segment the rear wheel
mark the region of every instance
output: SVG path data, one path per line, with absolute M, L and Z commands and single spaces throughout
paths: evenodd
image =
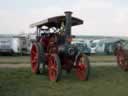
M 43 48 L 40 43 L 33 43 L 31 50 L 31 64 L 32 72 L 36 74 L 41 73 L 39 72 L 44 71 L 44 52 Z
M 82 53 L 78 55 L 76 61 L 76 76 L 81 80 L 88 80 L 89 77 L 90 67 L 89 59 L 88 58 L 85 54 Z
M 116 53 L 117 57 L 117 63 L 119 66 L 120 67 L 122 68 L 120 69 L 124 69 L 122 70 L 127 71 L 128 69 L 128 57 L 127 59 L 123 50 L 117 50 L 117 55 Z
M 57 81 L 61 79 L 61 74 L 62 72 L 60 60 L 58 56 L 59 55 L 53 54 L 49 56 L 48 59 L 48 71 L 49 79 L 52 81 Z

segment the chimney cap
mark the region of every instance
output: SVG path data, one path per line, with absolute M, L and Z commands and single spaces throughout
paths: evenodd
M 68 14 L 66 13 L 72 14 L 74 12 L 70 11 L 66 11 L 63 13 Z

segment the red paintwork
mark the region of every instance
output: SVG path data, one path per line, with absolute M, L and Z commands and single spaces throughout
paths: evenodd
M 127 69 L 128 71 L 128 57 L 126 53 L 128 52 L 124 52 L 126 51 L 121 47 L 120 47 L 118 48 L 117 49 L 117 53 L 116 51 L 117 55 L 116 53 L 117 57 L 116 55 L 117 59 L 117 63 L 122 69 L 126 71 Z
M 40 38 L 40 42 L 43 46 L 44 44 L 44 47 L 47 47 L 48 46 L 49 38 L 43 37 Z
M 62 68 L 68 72 L 70 72 L 72 70 L 74 61 L 72 58 L 68 57 L 65 57 L 61 58 L 61 60 Z
M 77 77 L 81 80 L 86 80 L 86 75 L 85 74 L 86 68 L 86 64 L 80 64 L 76 66 L 76 73 Z
M 53 81 L 56 80 L 57 76 L 57 67 L 56 60 L 54 59 L 56 59 L 54 55 L 50 55 L 49 57 L 48 55 L 48 71 L 49 79 Z
M 32 45 L 31 54 L 31 61 L 32 71 L 33 73 L 37 73 L 38 71 L 38 50 L 36 45 L 34 44 Z
M 87 64 L 85 64 L 86 62 L 85 63 L 85 58 L 84 58 L 81 56 L 77 58 L 76 63 L 76 73 L 77 77 L 81 80 L 86 80 L 87 79 L 86 72 L 87 68 Z

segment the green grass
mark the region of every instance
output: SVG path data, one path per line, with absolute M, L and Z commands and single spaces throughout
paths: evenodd
M 0 96 L 127 96 L 128 94 L 128 73 L 126 72 L 124 72 L 117 67 L 107 66 L 106 67 L 102 66 L 103 67 L 92 67 L 90 78 L 90 80 L 88 81 L 82 81 L 78 80 L 73 72 L 70 74 L 63 74 L 62 79 L 62 80 L 56 83 L 57 82 L 53 82 L 49 81 L 47 76 L 40 75 L 36 75 L 32 74 L 30 69 L 29 68 L 21 69 L 0 69 Z

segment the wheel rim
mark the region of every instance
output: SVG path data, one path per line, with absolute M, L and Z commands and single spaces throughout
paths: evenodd
M 78 60 L 76 62 L 76 73 L 77 77 L 81 80 L 86 80 L 87 78 L 87 69 L 88 67 L 86 63 L 86 58 L 83 56 L 78 57 Z
M 120 67 L 124 70 L 126 70 L 124 71 L 128 70 L 128 62 L 125 58 L 125 56 L 124 51 L 123 53 L 122 51 L 118 53 L 117 56 L 117 62 Z
M 50 57 L 48 63 L 49 61 L 48 66 L 48 70 L 49 78 L 51 81 L 55 81 L 57 78 L 57 72 L 58 74 L 57 69 L 57 64 L 55 56 L 52 56 Z
M 38 71 L 38 50 L 36 45 L 34 44 L 32 45 L 31 54 L 31 62 L 32 72 L 35 73 Z
M 120 52 L 117 56 L 117 61 L 120 67 L 121 66 L 124 64 L 124 57 L 123 53 Z

